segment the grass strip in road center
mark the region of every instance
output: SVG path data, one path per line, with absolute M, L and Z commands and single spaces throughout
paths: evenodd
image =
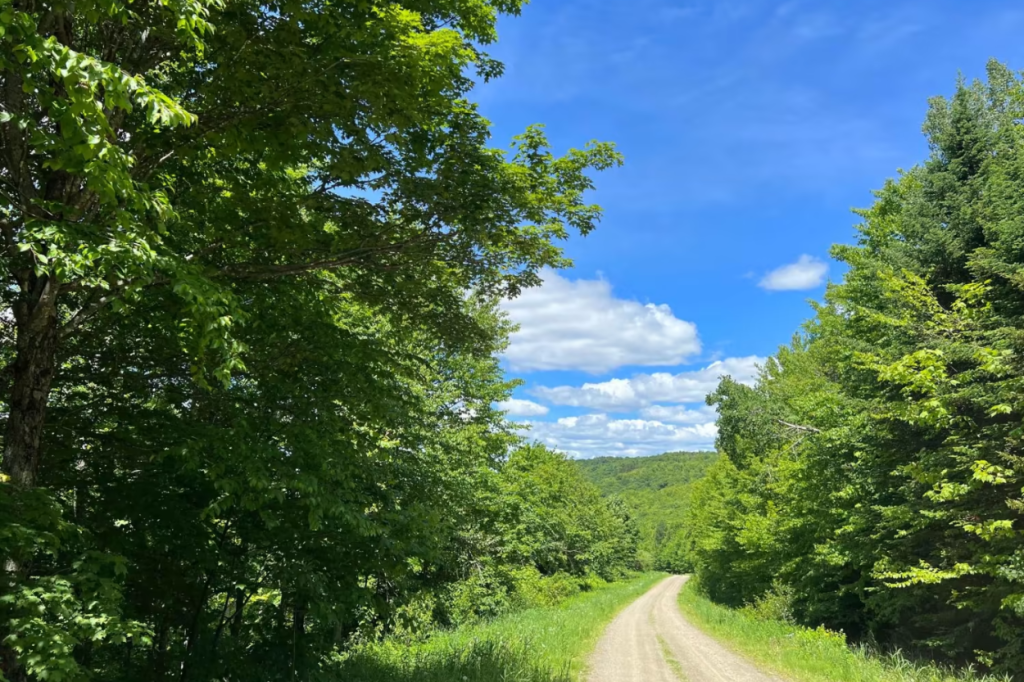
M 687 680 L 685 673 L 681 664 L 674 656 L 666 641 L 658 635 L 658 641 L 662 656 L 669 666 L 677 678 L 683 682 Z
M 813 629 L 778 620 L 773 620 L 716 604 L 700 594 L 695 581 L 691 580 L 682 589 L 679 596 L 679 605 L 682 612 L 692 623 L 724 644 L 758 664 L 763 669 L 777 673 L 794 682 L 1007 682 L 1008 678 L 979 675 L 969 670 L 952 670 L 934 665 L 913 663 L 900 654 L 877 655 L 862 647 L 849 647 L 843 635 L 823 628 Z
M 352 653 L 342 665 L 339 678 L 351 682 L 574 682 L 581 679 L 587 657 L 606 626 L 619 611 L 644 593 L 665 576 L 660 573 L 648 573 L 629 581 L 613 583 L 570 599 L 555 607 L 531 609 L 506 615 L 482 624 L 437 633 L 424 642 L 412 644 L 390 641 L 367 645 Z

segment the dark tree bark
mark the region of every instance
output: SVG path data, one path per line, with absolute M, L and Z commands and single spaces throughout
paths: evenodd
M 3 454 L 3 470 L 15 485 L 25 488 L 34 486 L 38 469 L 46 409 L 54 373 L 59 332 L 56 300 L 60 286 L 53 277 L 37 277 L 32 275 L 22 288 L 22 295 L 13 307 L 16 329 L 16 356 L 13 366 L 13 380 L 9 403 Z

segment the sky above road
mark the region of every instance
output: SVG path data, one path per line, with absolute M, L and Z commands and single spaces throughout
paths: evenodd
M 982 77 L 989 57 L 1024 70 L 1024 4 L 991 0 L 867 0 L 772 2 L 765 0 L 534 0 L 520 17 L 502 19 L 492 54 L 507 64 L 503 78 L 479 87 L 475 98 L 494 125 L 495 144 L 503 145 L 529 124 L 543 123 L 558 152 L 594 139 L 613 141 L 626 156 L 625 167 L 599 175 L 593 199 L 606 210 L 599 230 L 565 244 L 575 268 L 546 274 L 544 285 L 507 304 L 507 312 L 521 325 L 504 359 L 509 374 L 525 381 L 505 407 L 513 419 L 531 424 L 531 437 L 574 456 L 637 455 L 714 448 L 715 414 L 703 401 L 723 373 L 750 383 L 763 359 L 789 340 L 812 313 L 807 301 L 821 298 L 827 283 L 842 277 L 841 266 L 829 260 L 830 245 L 854 240 L 856 219 L 849 209 L 867 206 L 886 178 L 925 159 L 929 148 L 920 131 L 929 97 L 950 94 L 960 73 L 969 79 Z

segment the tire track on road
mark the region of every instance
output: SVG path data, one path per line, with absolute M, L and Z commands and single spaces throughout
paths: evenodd
M 678 609 L 677 594 L 688 578 L 684 576 L 672 576 L 660 582 L 620 613 L 606 630 L 590 659 L 588 682 L 779 682 L 779 678 L 763 673 L 746 660 L 726 648 L 687 621 Z

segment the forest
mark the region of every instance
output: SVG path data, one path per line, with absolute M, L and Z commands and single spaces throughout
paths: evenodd
M 692 572 L 694 566 L 689 558 L 685 532 L 686 512 L 691 501 L 692 489 L 718 458 L 717 453 L 699 452 L 672 452 L 654 456 L 633 458 L 600 457 L 576 461 L 584 476 L 608 499 L 624 505 L 634 522 L 637 534 L 637 563 L 641 568 L 680 574 Z
M 704 592 L 715 600 L 732 606 L 771 602 L 775 611 L 804 624 L 822 625 L 874 646 L 1011 673 L 1024 671 L 1024 462 L 1022 420 L 1024 413 L 1024 141 L 1024 80 L 1001 64 L 991 62 L 987 82 L 959 83 L 953 96 L 931 100 L 924 128 L 932 151 L 928 159 L 883 185 L 873 206 L 860 212 L 857 244 L 834 246 L 833 256 L 848 267 L 842 281 L 832 284 L 801 332 L 766 362 L 754 387 L 724 379 L 707 401 L 719 410 L 719 459 L 693 488 L 685 525 L 686 543 Z
M 958 82 L 953 96 L 931 100 L 924 126 L 931 156 L 883 185 L 872 207 L 860 210 L 856 243 L 832 248 L 845 273 L 813 307 L 813 318 L 765 363 L 753 386 L 725 377 L 706 401 L 718 414 L 717 452 L 578 462 L 538 441 L 499 407 L 521 383 L 501 363 L 515 326 L 500 304 L 541 283 L 543 273 L 572 266 L 564 242 L 597 228 L 603 210 L 592 201 L 598 174 L 623 164 L 613 143 L 593 141 L 557 154 L 539 124 L 498 142 L 473 97 L 474 87 L 500 77 L 505 66 L 489 54 L 499 17 L 519 15 L 527 0 L 261 1 L 0 0 L 0 396 L 4 443 L 0 475 L 0 679 L 5 682 L 371 680 L 352 671 L 444 633 L 483 646 L 461 628 L 502 619 L 570 602 L 593 630 L 666 573 L 694 573 L 697 591 L 722 606 L 767 611 L 790 623 L 838 631 L 863 646 L 1012 676 L 1024 668 L 1024 78 L 994 61 L 985 82 Z
M 351 646 L 387 634 L 455 625 L 527 605 L 552 602 L 635 569 L 636 532 L 623 506 L 606 502 L 564 456 L 528 443 L 496 407 L 515 386 L 498 365 L 510 328 L 497 302 L 539 282 L 540 269 L 568 266 L 560 241 L 595 228 L 601 210 L 587 200 L 594 173 L 621 163 L 613 145 L 597 142 L 555 156 L 539 126 L 527 129 L 506 150 L 491 147 L 489 126 L 468 96 L 475 83 L 499 77 L 503 66 L 487 54 L 498 15 L 519 13 L 520 0 L 393 2 L 58 2 L 4 0 L 0 2 L 0 319 L 4 440 L 0 503 L 0 677 L 9 680 L 334 680 Z

